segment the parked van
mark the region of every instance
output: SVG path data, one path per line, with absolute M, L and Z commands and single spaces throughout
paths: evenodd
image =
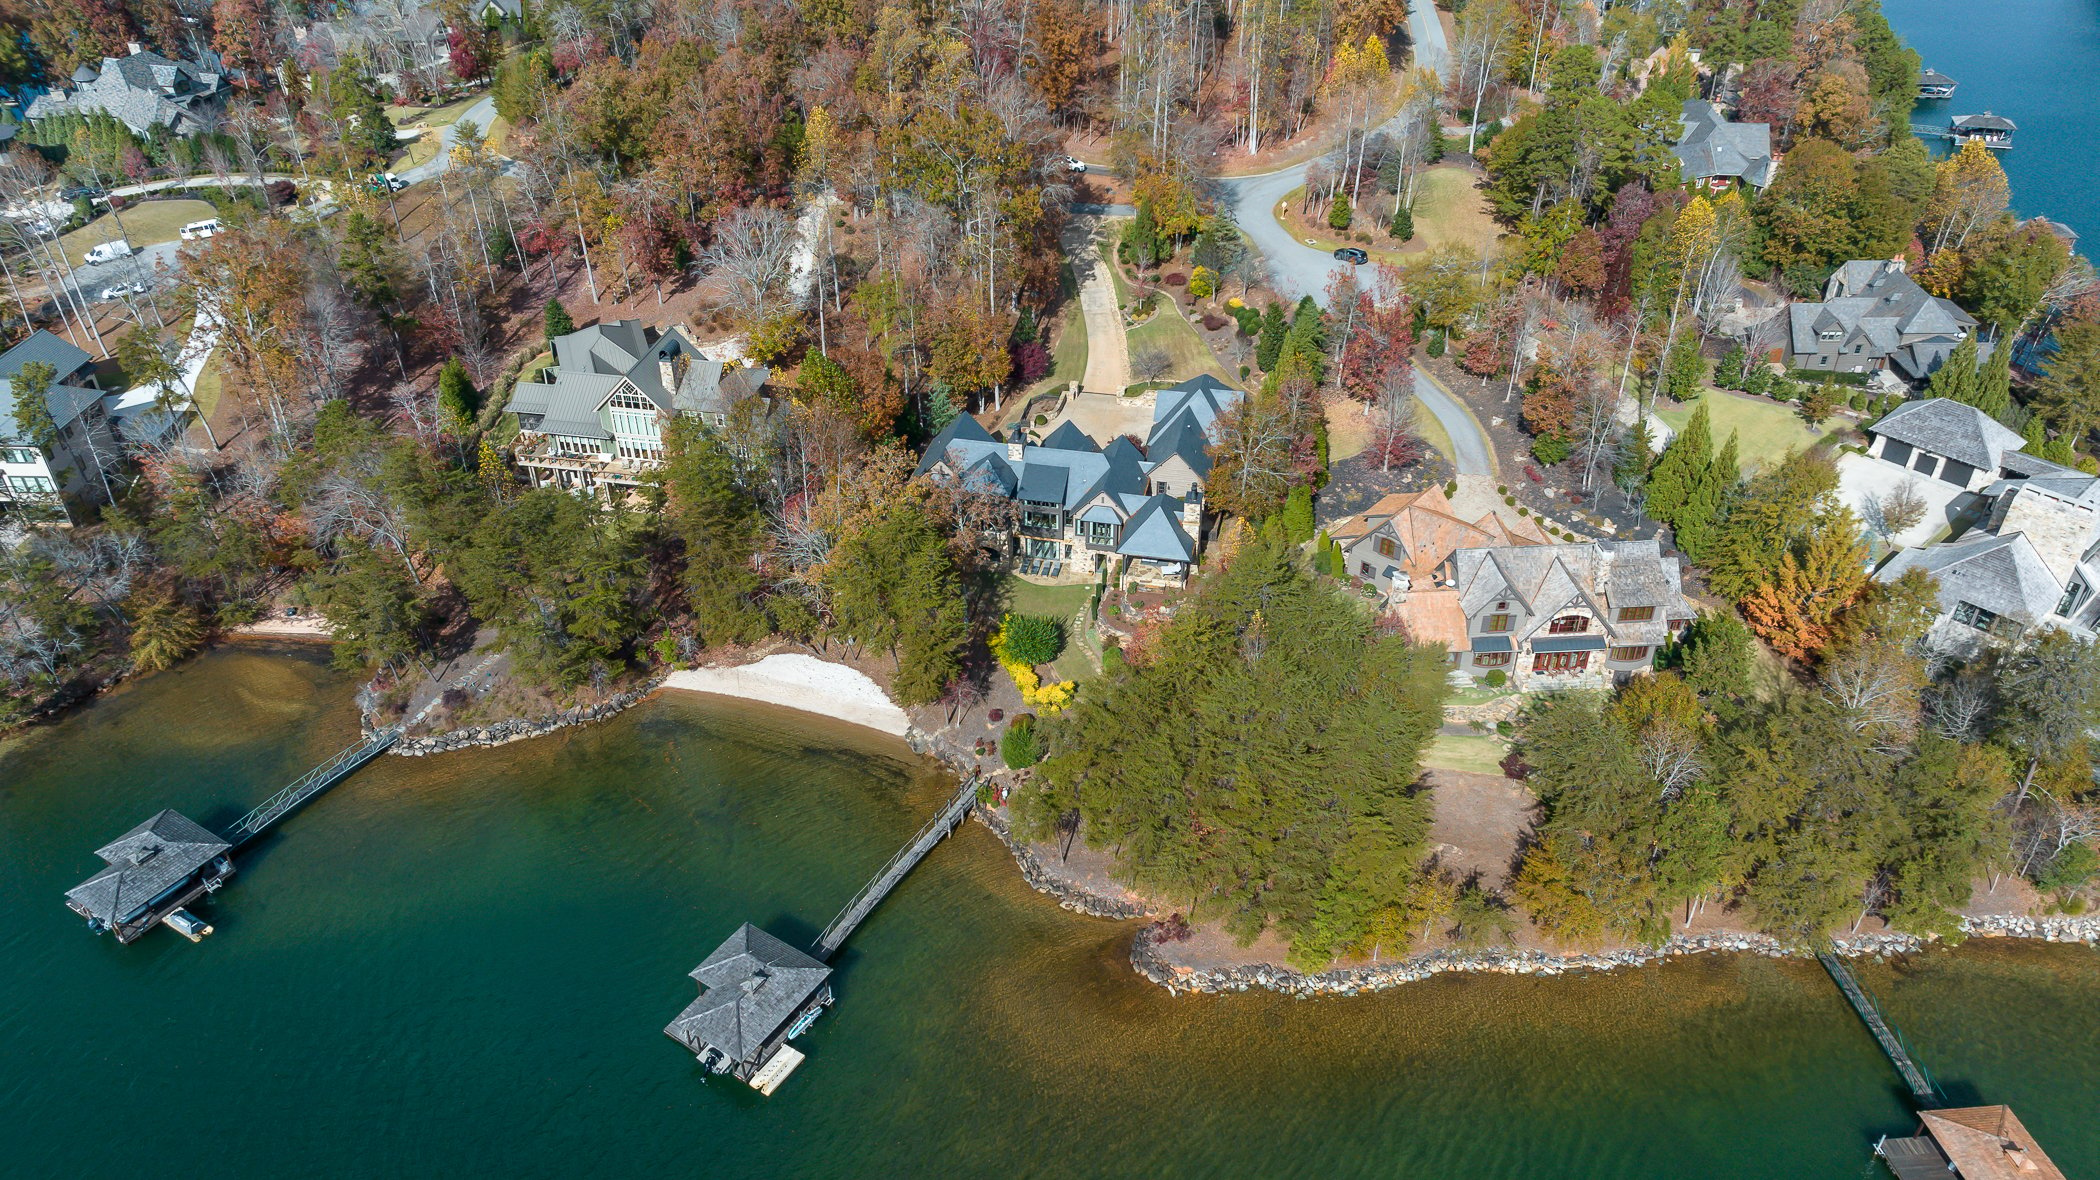
M 121 239 L 92 247 L 85 253 L 85 262 L 90 265 L 98 265 L 133 256 L 136 252 L 128 240 Z
M 222 227 L 218 218 L 210 218 L 186 224 L 180 230 L 181 239 L 187 241 L 213 237 Z

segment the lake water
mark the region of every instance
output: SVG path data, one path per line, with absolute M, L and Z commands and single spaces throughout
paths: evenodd
M 1954 78 L 1960 84 L 1953 99 L 1919 104 L 1913 118 L 1919 124 L 1946 125 L 1954 116 L 1992 111 L 2016 122 L 2015 147 L 1999 154 L 2013 186 L 2013 205 L 2023 216 L 2046 215 L 2088 235 L 2100 234 L 2100 210 L 2095 207 L 2094 178 L 2100 171 L 2100 108 L 2092 100 L 2092 87 L 2100 78 L 2100 6 L 2089 0 L 2001 0 L 1992 4 L 1967 0 L 1882 0 L 1883 10 L 1899 34 L 1922 55 L 1924 65 Z
M 60 896 L 96 866 L 90 850 L 165 805 L 220 825 L 353 735 L 352 684 L 313 654 L 222 650 L 0 747 L 0 1101 L 8 1116 L 0 1175 L 25 1177 L 524 1177 L 754 1175 L 786 1177 L 1862 1177 L 1872 1137 L 1910 1125 L 1894 1075 L 1816 965 L 1718 956 L 1596 978 L 1447 978 L 1372 996 L 1303 1001 L 1262 994 L 1175 998 L 1135 977 L 1126 961 L 1134 926 L 1074 916 L 1024 888 L 1000 845 L 974 824 L 938 849 L 846 946 L 836 1006 L 798 1044 L 809 1060 L 773 1099 L 703 1073 L 660 1029 L 695 992 L 686 972 L 743 919 L 806 940 L 938 803 L 945 783 L 894 741 L 768 709 L 677 695 L 549 739 L 428 759 L 383 758 L 287 821 L 203 910 L 218 932 L 199 946 L 160 930 L 127 948 L 88 933 Z M 1957 1099 L 2011 1102 L 2070 1175 L 2100 1174 L 2092 1079 L 2100 1075 L 2100 953 L 1994 942 L 1862 970 Z

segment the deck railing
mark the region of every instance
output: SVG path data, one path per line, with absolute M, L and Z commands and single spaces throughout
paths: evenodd
M 237 846 L 253 838 L 305 802 L 329 787 L 398 741 L 402 732 L 398 727 L 378 731 L 356 744 L 341 751 L 304 774 L 237 821 L 226 833 L 226 841 Z

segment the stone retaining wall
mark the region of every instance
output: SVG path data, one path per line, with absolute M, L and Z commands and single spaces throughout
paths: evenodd
M 593 706 L 580 706 L 535 719 L 514 719 L 485 726 L 473 726 L 443 733 L 405 739 L 392 747 L 389 753 L 402 756 L 422 756 L 475 747 L 491 747 L 545 735 L 565 727 L 599 721 L 623 711 L 652 695 L 659 686 L 658 680 Z M 370 732 L 368 720 L 364 728 Z
M 1056 900 L 1061 908 L 1095 917 L 1124 920 L 1149 916 L 1150 912 L 1143 906 L 1121 899 L 1103 897 L 1056 879 L 1042 864 L 1033 849 L 1015 839 L 1006 820 L 991 808 L 980 805 L 972 809 L 972 815 L 1008 848 L 1028 885 Z

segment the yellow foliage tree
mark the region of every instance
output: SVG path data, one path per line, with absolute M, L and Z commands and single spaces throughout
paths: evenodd
M 1926 223 L 1932 227 L 1931 250 L 1935 253 L 1947 248 L 1960 249 L 1974 230 L 1995 220 L 2010 206 L 2010 184 L 1993 151 L 1980 141 L 1971 139 L 1951 158 L 1937 165 L 1935 190 L 1927 205 Z
M 1859 525 L 1849 509 L 1840 509 L 1817 519 L 1799 545 L 1783 554 L 1773 579 L 1759 586 L 1740 606 L 1751 628 L 1785 658 L 1808 659 L 1826 649 L 1837 634 L 1840 615 L 1863 595 L 1869 582 L 1866 550 L 1858 543 Z

